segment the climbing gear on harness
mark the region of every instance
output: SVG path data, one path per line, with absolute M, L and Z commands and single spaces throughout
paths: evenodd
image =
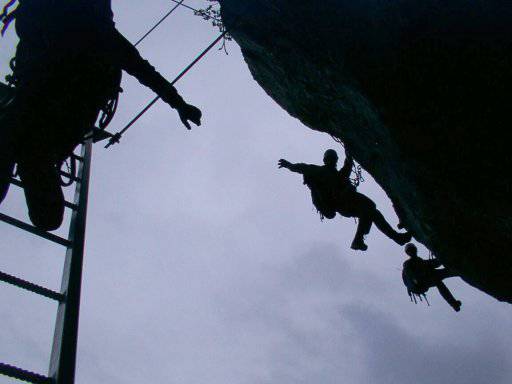
M 417 294 L 409 291 L 408 292 L 411 302 L 413 302 L 418 305 L 418 301 L 423 302 L 423 298 L 427 304 L 427 306 L 430 306 L 430 304 L 426 295 L 426 293 L 421 294 Z
M 364 177 L 363 176 L 362 169 L 361 165 L 354 162 L 352 173 L 353 177 L 350 178 L 352 185 L 357 188 L 361 183 L 365 181 Z M 334 141 L 335 141 L 341 145 L 345 150 L 345 145 L 343 141 L 337 137 L 330 133 L 330 135 Z

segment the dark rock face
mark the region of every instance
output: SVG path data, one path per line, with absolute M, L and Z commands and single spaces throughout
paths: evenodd
M 512 124 L 511 91 L 512 87 L 512 5 L 508 1 L 416 0 L 221 0 L 223 17 L 242 49 L 253 76 L 273 99 L 291 114 L 313 129 L 330 133 L 342 140 L 357 160 L 377 180 L 394 202 L 400 217 L 418 240 L 428 246 L 446 266 L 453 268 L 469 283 L 500 300 L 512 302 L 512 246 L 511 159 L 507 134 Z

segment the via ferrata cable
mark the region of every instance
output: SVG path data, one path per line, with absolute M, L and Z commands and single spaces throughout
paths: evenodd
M 123 134 L 141 118 L 161 97 L 157 96 L 140 112 L 120 131 L 112 136 L 109 141 L 105 148 L 108 148 L 114 144 L 119 143 L 120 140 Z M 171 82 L 171 86 L 175 84 L 193 68 L 214 46 L 225 37 L 228 31 L 224 31 L 206 48 Z
M 182 4 L 185 1 L 183 0 L 178 1 L 173 1 L 177 4 L 166 14 L 151 28 L 133 45 L 136 47 L 143 41 L 155 30 L 169 17 L 172 13 L 182 5 L 184 6 L 186 5 Z

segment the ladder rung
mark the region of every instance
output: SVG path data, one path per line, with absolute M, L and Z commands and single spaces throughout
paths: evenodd
M 60 302 L 64 301 L 64 295 L 35 284 L 5 273 L 0 271 L 0 281 L 13 285 L 26 290 L 43 296 Z
M 78 206 L 77 205 L 67 201 L 65 201 L 64 204 L 65 207 L 73 210 L 77 210 L 78 208 Z M 12 184 L 18 187 L 23 188 L 23 183 L 19 180 L 13 177 L 10 181 L 11 183 Z
M 80 180 L 80 178 L 73 175 L 67 172 L 63 171 L 59 171 L 59 173 L 60 175 L 68 178 L 74 182 L 79 182 Z
M 35 384 L 52 384 L 53 380 L 45 376 L 25 370 L 6 364 L 0 362 L 0 374 L 23 381 Z
M 74 154 L 70 155 L 78 161 L 83 162 L 84 160 L 85 159 L 81 156 L 77 155 L 73 153 Z
M 70 209 L 73 210 L 77 210 L 78 208 L 78 206 L 77 205 L 67 201 L 65 201 L 64 204 L 65 207 Z
M 73 244 L 68 240 L 48 232 L 46 232 L 32 225 L 26 223 L 19 220 L 6 215 L 0 212 L 0 220 L 6 223 L 43 238 L 66 247 L 69 247 Z

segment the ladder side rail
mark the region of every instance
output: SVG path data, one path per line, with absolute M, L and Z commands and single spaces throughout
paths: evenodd
M 55 328 L 54 338 L 49 370 L 49 376 L 53 379 L 55 384 L 74 384 L 78 335 L 80 300 L 86 222 L 88 194 L 92 151 L 92 139 L 88 139 L 83 145 L 81 155 L 83 159 L 79 167 L 79 175 L 76 187 L 74 203 L 78 208 L 72 214 L 69 237 L 71 243 L 66 252 L 61 289 L 61 294 L 66 295 L 66 301 L 59 304 Z

